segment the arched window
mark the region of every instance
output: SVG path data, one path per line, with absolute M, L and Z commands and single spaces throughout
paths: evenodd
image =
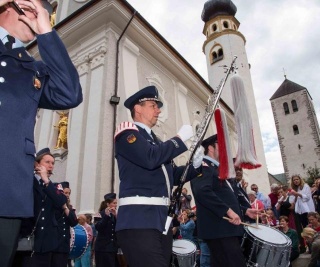
M 212 64 L 223 59 L 224 55 L 222 47 L 219 45 L 215 45 L 212 49 L 210 53 L 211 53 L 210 56 L 210 60 L 211 64 Z
M 215 24 L 213 24 L 212 28 L 214 32 L 217 31 L 217 25 Z
M 297 125 L 293 125 L 293 129 L 294 135 L 298 135 L 299 134 L 299 130 Z
M 286 115 L 290 113 L 288 104 L 289 103 L 285 102 L 284 101 L 283 106 L 285 114 Z
M 291 103 L 293 111 L 293 112 L 297 112 L 298 110 L 298 108 L 296 100 L 292 100 Z
M 229 28 L 229 23 L 226 21 L 224 21 L 223 24 L 224 28 Z

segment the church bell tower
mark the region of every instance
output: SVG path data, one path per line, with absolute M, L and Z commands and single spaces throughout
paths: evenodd
M 249 184 L 256 183 L 267 192 L 269 189 L 269 185 L 267 169 L 258 117 L 250 71 L 250 65 L 248 62 L 245 46 L 246 40 L 244 36 L 239 30 L 240 22 L 234 17 L 238 9 L 231 0 L 212 0 L 205 2 L 201 17 L 205 24 L 203 29 L 203 33 L 206 37 L 203 47 L 203 51 L 206 55 L 209 83 L 216 90 L 221 80 L 225 75 L 225 71 L 223 65 L 229 66 L 234 56 L 237 56 L 236 64 L 237 68 L 237 73 L 242 77 L 245 87 L 252 118 L 255 146 L 258 159 L 262 166 L 258 169 L 248 171 Z M 221 98 L 233 111 L 233 104 L 228 80 L 222 92 Z

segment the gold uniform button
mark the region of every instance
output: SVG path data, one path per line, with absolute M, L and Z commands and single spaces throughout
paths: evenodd
M 18 54 L 19 58 L 22 58 L 22 54 L 20 53 Z

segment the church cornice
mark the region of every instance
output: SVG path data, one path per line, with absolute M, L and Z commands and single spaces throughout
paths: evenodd
M 226 35 L 228 35 L 232 34 L 237 35 L 241 38 L 243 39 L 245 45 L 246 41 L 246 40 L 244 36 L 241 32 L 236 31 L 229 29 L 231 30 L 225 30 L 222 32 L 215 33 L 209 36 L 204 43 L 202 49 L 203 53 L 205 53 L 205 48 L 209 42 L 213 41 L 219 37 Z

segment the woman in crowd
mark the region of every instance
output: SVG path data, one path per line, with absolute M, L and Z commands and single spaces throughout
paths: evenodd
M 188 210 L 182 210 L 182 212 L 180 216 L 179 215 L 180 227 L 180 233 L 183 239 L 187 239 L 191 241 L 193 241 L 193 234 L 195 227 L 195 222 L 191 219 L 189 217 L 190 211 Z
M 311 244 L 311 258 L 309 263 L 307 267 L 320 267 L 320 233 L 317 232 L 313 229 L 309 227 L 305 227 L 307 228 L 304 228 L 302 233 L 301 236 L 306 239 L 307 243 Z
M 295 207 L 295 211 L 298 216 L 303 227 L 306 227 L 308 224 L 308 220 L 307 216 L 308 212 L 314 212 L 315 208 L 313 200 L 311 195 L 311 191 L 309 185 L 298 175 L 293 175 L 291 178 L 291 187 L 292 189 L 289 194 L 294 196 L 296 198 Z
M 109 193 L 104 196 L 104 200 L 101 204 L 99 211 L 101 218 L 95 216 L 95 228 L 98 232 L 95 243 L 95 257 L 96 267 L 101 267 L 105 266 L 112 267 L 118 267 L 119 265 L 117 257 L 118 248 L 116 240 L 115 230 L 117 211 L 117 201 L 115 193 Z
M 258 200 L 256 197 L 256 192 L 252 190 L 252 191 L 249 192 L 248 195 L 250 202 L 251 207 L 254 209 L 264 210 L 265 209 L 263 204 L 262 201 Z
M 297 232 L 289 227 L 289 218 L 286 216 L 280 216 L 279 219 L 280 226 L 280 230 L 287 236 L 291 239 L 292 242 L 290 260 L 290 266 L 293 266 L 291 265 L 292 261 L 293 261 L 299 257 L 299 238 Z
M 296 229 L 294 214 L 295 202 L 295 197 L 293 196 L 289 196 L 288 191 L 288 186 L 284 185 L 280 187 L 278 191 L 279 196 L 277 204 L 275 206 L 280 216 L 287 216 L 289 219 L 289 228 Z

